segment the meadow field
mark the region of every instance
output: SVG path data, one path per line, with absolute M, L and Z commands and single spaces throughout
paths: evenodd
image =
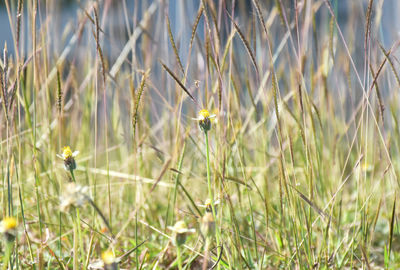
M 1 158 L 0 263 L 1 269 L 266 269 L 400 269 L 400 192 L 400 53 L 400 3 L 395 0 L 164 0 L 1 0 L 0 7 L 0 154 Z

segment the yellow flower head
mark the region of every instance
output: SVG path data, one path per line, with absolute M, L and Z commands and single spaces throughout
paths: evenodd
M 109 251 L 104 251 L 101 255 L 102 261 L 103 261 L 105 265 L 110 265 L 116 262 L 116 259 L 112 251 L 108 250 Z
M 0 232 L 5 233 L 15 229 L 17 226 L 17 222 L 15 218 L 13 217 L 6 217 L 1 221 L 0 225 L 1 224 L 0 228 Z
M 169 226 L 168 227 L 169 229 L 175 233 L 180 234 L 192 233 L 196 231 L 193 229 L 188 229 L 186 223 L 182 220 L 179 221 L 177 221 L 173 227 Z
M 65 146 L 64 148 L 63 146 L 63 151 L 62 156 L 64 160 L 65 160 L 72 157 L 73 155 L 73 153 L 70 147 L 69 146 Z
M 72 152 L 71 148 L 68 146 L 66 146 L 62 148 L 63 151 L 61 155 L 57 154 L 58 157 L 64 160 L 64 168 L 68 171 L 70 171 L 76 169 L 75 157 L 79 154 L 79 151 L 76 151 Z
M 172 232 L 173 230 L 173 235 L 172 239 L 174 244 L 178 246 L 180 246 L 184 244 L 186 240 L 187 234 L 195 232 L 195 230 L 193 229 L 188 229 L 186 223 L 182 220 L 178 221 L 177 221 L 173 227 L 168 227 Z
M 181 221 L 176 222 L 176 224 L 174 226 L 174 231 L 178 233 L 183 233 L 187 232 L 187 227 L 185 222 L 181 220 Z
M 374 167 L 373 164 L 369 163 L 366 161 L 364 162 L 362 162 L 361 167 L 362 171 L 366 172 L 370 172 L 372 171 Z
M 211 207 L 212 202 L 210 198 L 207 198 L 205 201 L 205 206 L 210 206 Z
M 208 198 L 205 202 L 206 211 L 208 212 L 212 212 L 212 203 L 211 199 Z
M 205 211 L 211 213 L 213 212 L 213 209 L 212 209 L 214 206 L 215 214 L 217 214 L 217 205 L 220 204 L 220 200 L 219 199 L 215 200 L 214 201 L 212 204 L 212 200 L 209 198 L 207 198 L 204 203 L 204 205 L 200 204 L 199 206 L 206 209 L 205 210 Z
M 211 118 L 213 118 L 215 117 L 214 113 L 212 116 L 207 109 L 202 109 L 199 113 L 198 117 L 196 120 L 200 121 L 199 122 L 200 129 L 205 132 L 208 132 L 211 128 Z
M 9 243 L 14 241 L 16 236 L 16 232 L 17 222 L 15 218 L 13 217 L 4 217 L 4 218 L 0 223 L 0 233 L 2 233 L 6 241 L 9 242 Z
M 204 109 L 202 109 L 199 113 L 199 119 L 201 120 L 205 120 L 205 119 L 210 117 L 210 114 L 208 110 Z

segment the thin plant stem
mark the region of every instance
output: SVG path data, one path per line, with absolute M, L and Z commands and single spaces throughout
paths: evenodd
M 79 210 L 80 209 L 76 208 L 75 211 L 76 216 L 75 216 L 73 224 L 73 268 L 74 270 L 79 269 L 78 252 L 79 247 L 79 243 L 81 240 L 80 225 L 80 221 Z M 73 169 L 70 170 L 72 180 L 76 183 L 76 180 L 74 174 Z M 82 254 L 84 253 L 82 252 L 81 252 Z
M 184 269 L 182 267 L 182 262 L 181 253 L 180 246 L 178 245 L 176 246 L 177 252 L 177 258 L 178 266 L 179 270 L 180 270 Z
M 214 206 L 214 201 L 213 194 L 211 186 L 211 176 L 209 152 L 209 144 L 208 133 L 209 132 L 205 131 L 205 135 L 206 153 L 207 173 L 208 194 L 211 201 L 213 215 L 215 215 Z
M 77 216 L 74 218 L 72 219 L 74 220 L 73 225 L 73 270 L 77 270 L 79 269 L 78 254 L 78 250 L 79 246 L 78 241 L 79 241 L 78 236 L 78 221 L 77 217 L 78 215 L 76 211 Z
M 7 240 L 6 244 L 6 248 L 5 255 L 4 254 L 5 261 L 3 265 L 2 270 L 6 270 L 8 267 L 8 265 L 11 259 L 13 244 L 13 242 L 8 242 Z
M 70 172 L 73 182 L 77 183 L 76 182 L 76 180 L 74 174 L 73 169 L 71 169 Z
M 211 205 L 213 217 L 215 221 L 216 227 L 216 244 L 218 247 L 220 242 L 219 239 L 219 228 L 217 224 L 217 218 L 214 204 L 214 200 L 213 191 L 211 185 L 211 170 L 210 166 L 209 147 L 209 143 L 208 132 L 206 131 L 204 132 L 205 136 L 206 152 L 207 173 L 207 178 L 208 188 L 209 198 L 211 202 Z M 217 269 L 220 269 L 220 265 L 218 263 Z
M 76 208 L 76 213 L 77 225 L 78 233 L 79 247 L 81 255 L 81 260 L 83 263 L 84 259 L 84 253 L 85 255 L 83 248 L 83 243 L 81 227 L 80 217 L 80 213 L 79 208 Z
M 204 247 L 204 256 L 202 270 L 206 270 L 208 265 L 209 255 L 209 253 L 210 239 L 211 241 L 210 237 L 206 237 L 206 241 Z
M 58 245 L 59 253 L 59 257 L 63 256 L 62 255 L 62 213 L 63 212 L 59 211 L 59 241 Z

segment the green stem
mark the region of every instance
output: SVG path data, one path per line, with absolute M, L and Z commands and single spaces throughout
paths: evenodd
M 173 207 L 172 216 L 172 220 L 174 220 L 175 208 L 177 193 L 178 186 L 180 179 L 180 173 L 177 173 L 176 175 L 175 182 L 173 198 Z M 180 172 L 182 168 L 183 159 L 185 151 L 186 146 L 186 142 L 184 142 L 181 155 L 180 156 L 178 163 L 178 171 Z M 168 224 L 167 222 L 166 227 Z
M 210 165 L 209 150 L 209 146 L 208 133 L 206 130 L 205 135 L 206 153 L 207 170 L 207 174 L 208 192 L 209 198 L 211 202 L 212 210 L 215 219 L 214 203 L 213 192 L 212 193 L 211 182 L 211 174 Z
M 76 180 L 74 174 L 73 169 L 71 169 L 70 172 L 73 182 L 77 183 L 76 182 Z
M 179 270 L 182 270 L 182 262 L 181 255 L 180 246 L 178 245 L 176 246 L 177 250 L 177 256 L 178 266 Z
M 207 269 L 209 259 L 209 255 L 210 241 L 211 240 L 210 237 L 206 237 L 206 240 L 204 248 L 204 252 L 203 267 L 202 269 Z
M 59 253 L 59 257 L 62 257 L 62 222 L 61 218 L 62 213 L 63 212 L 59 211 L 59 247 L 58 245 Z
M 139 211 L 134 211 L 136 212 L 135 215 L 135 246 L 138 246 L 138 223 L 137 212 Z M 136 259 L 136 269 L 139 270 L 139 249 L 137 248 L 135 253 Z
M 217 221 L 217 218 L 215 209 L 213 191 L 211 185 L 211 172 L 210 165 L 209 148 L 209 144 L 208 133 L 209 132 L 205 131 L 205 136 L 206 152 L 207 172 L 207 176 L 208 188 L 209 198 L 211 202 L 211 205 L 213 217 L 215 221 L 216 227 L 216 243 L 217 247 L 218 247 L 220 243 L 219 239 L 220 235 L 219 228 Z M 220 269 L 220 265 L 218 264 L 216 269 Z
M 6 251 L 4 255 L 5 255 L 5 260 L 3 265 L 2 270 L 6 270 L 8 267 L 11 257 L 13 245 L 13 242 L 7 242 L 6 240 Z
M 76 215 L 77 216 L 73 217 L 74 222 L 73 223 L 73 270 L 77 270 L 79 269 L 78 252 L 79 247 L 78 228 L 78 219 L 79 215 L 77 211 L 76 210 Z
M 80 213 L 79 208 L 76 208 L 76 215 L 78 231 L 79 246 L 81 257 L 81 261 L 84 262 L 84 253 L 85 255 L 83 248 L 83 242 L 81 226 L 80 217 Z
M 79 268 L 78 251 L 79 247 L 79 243 L 81 239 L 80 230 L 80 222 L 79 209 L 77 208 L 75 208 L 75 213 L 76 215 L 74 219 L 73 226 L 73 268 L 74 270 L 78 270 Z M 70 172 L 73 182 L 77 183 L 74 175 L 73 169 L 71 169 Z

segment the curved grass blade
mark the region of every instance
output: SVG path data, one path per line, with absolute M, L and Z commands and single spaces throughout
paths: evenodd
M 183 85 L 178 78 L 164 63 L 160 61 L 160 62 L 163 67 L 170 75 L 182 89 L 196 104 L 198 104 L 197 102 L 194 98 L 190 93 L 187 88 Z

